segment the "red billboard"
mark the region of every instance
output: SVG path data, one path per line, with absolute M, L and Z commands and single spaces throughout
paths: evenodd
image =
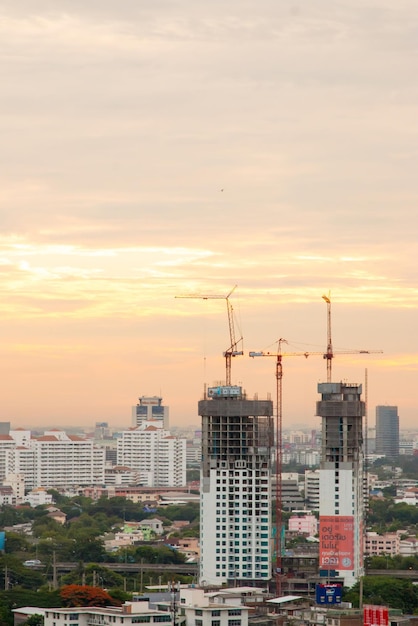
M 354 516 L 320 516 L 319 542 L 319 559 L 320 569 L 352 570 L 354 567 Z
M 363 620 L 364 626 L 388 626 L 389 620 L 389 614 L 388 607 L 377 605 L 364 605 L 363 609 L 363 613 L 364 617 Z

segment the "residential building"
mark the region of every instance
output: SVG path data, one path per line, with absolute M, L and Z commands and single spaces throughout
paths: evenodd
M 74 435 L 67 435 L 64 431 L 52 430 L 46 431 L 44 435 L 31 440 L 31 446 L 35 453 L 35 482 L 36 486 L 60 488 L 77 485 L 90 485 L 96 482 L 104 483 L 104 451 L 100 449 L 95 449 L 93 441 Z
M 155 421 L 159 422 L 162 428 L 167 430 L 169 427 L 169 407 L 162 404 L 162 397 L 156 396 L 143 396 L 139 398 L 139 402 L 136 406 L 132 407 L 132 426 L 135 427 L 141 426 L 144 422 Z
M 27 495 L 24 499 L 24 501 L 29 503 L 31 507 L 35 508 L 36 507 L 42 505 L 48 504 L 52 504 L 53 500 L 52 495 L 48 493 L 46 489 L 42 487 L 37 487 L 27 494 Z
M 243 588 L 224 589 L 208 593 L 200 588 L 180 589 L 180 615 L 185 617 L 185 623 L 200 626 L 248 626 L 249 608 L 245 605 L 245 601 L 252 600 L 257 600 L 260 594 L 257 595 L 257 589 L 247 587 Z
M 305 510 L 294 510 L 288 522 L 288 527 L 289 531 L 294 533 L 306 535 L 312 537 L 316 535 L 318 531 L 318 521 L 316 517 L 309 512 Z
M 139 484 L 150 487 L 175 487 L 186 486 L 186 440 L 175 437 L 162 427 L 162 422 L 149 421 L 143 423 L 138 427 L 123 431 L 117 443 L 117 457 L 118 465 L 126 466 L 139 473 Z
M 14 506 L 17 504 L 16 497 L 11 486 L 0 485 L 0 506 L 8 505 L 10 506 Z
M 376 454 L 380 454 L 393 459 L 399 455 L 399 425 L 398 406 L 381 405 L 376 407 Z
M 9 468 L 9 455 L 8 453 L 16 447 L 16 443 L 10 434 L 0 434 L 0 481 L 3 481 L 7 474 L 12 473 Z
M 319 511 L 320 505 L 320 470 L 305 470 L 305 498 L 306 506 L 310 509 L 314 511 Z
M 6 478 L 4 479 L 3 484 L 5 486 L 10 486 L 16 499 L 16 503 L 20 504 L 22 502 L 25 495 L 25 479 L 23 474 L 8 474 Z
M 201 556 L 200 563 L 200 579 L 202 583 L 220 585 L 232 580 L 235 585 L 240 581 L 253 581 L 260 583 L 270 580 L 271 546 L 271 449 L 273 441 L 273 405 L 271 400 L 248 399 L 240 386 L 221 386 L 208 389 L 208 396 L 199 402 L 198 410 L 202 420 L 201 510 L 200 521 Z
M 379 535 L 377 532 L 367 531 L 365 539 L 365 554 L 368 556 L 379 556 L 384 555 L 393 556 L 400 553 L 400 533 L 387 533 L 383 535 Z
M 132 624 L 145 623 L 163 623 L 169 626 L 173 626 L 173 617 L 170 612 L 151 609 L 148 602 L 126 602 L 120 607 L 77 607 L 44 609 L 44 626 L 54 626 L 59 623 L 66 624 L 71 624 L 76 623 L 80 626 L 101 625 L 110 624 L 129 626 Z
M 35 475 L 35 451 L 33 448 L 19 445 L 16 445 L 8 451 L 7 460 L 7 468 L 9 473 L 17 475 L 24 475 L 25 489 L 27 491 L 32 489 L 36 486 Z
M 364 523 L 363 444 L 363 417 L 365 413 L 365 404 L 361 399 L 362 386 L 356 384 L 327 382 L 318 385 L 318 391 L 321 395 L 321 400 L 317 402 L 316 414 L 322 417 L 322 444 L 320 474 L 320 543 L 319 561 L 320 575 L 342 579 L 346 587 L 352 587 L 364 573 L 363 560 L 364 542 L 363 533 Z
M 132 485 L 132 486 L 140 484 L 140 477 L 139 472 L 131 469 L 130 467 L 124 466 L 114 465 L 116 466 L 106 466 L 105 469 L 104 483 L 107 485 L 128 486 Z

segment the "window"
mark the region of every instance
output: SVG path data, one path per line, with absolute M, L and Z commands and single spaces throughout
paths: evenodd
M 241 610 L 239 609 L 232 609 L 228 610 L 228 616 L 241 616 Z
M 195 619 L 195 626 L 203 626 L 203 620 L 197 619 Z
M 132 619 L 131 623 L 148 623 L 151 621 L 151 617 L 149 616 L 137 616 L 139 617 L 134 616 Z

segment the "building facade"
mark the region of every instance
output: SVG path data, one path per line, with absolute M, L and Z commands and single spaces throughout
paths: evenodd
M 343 383 L 322 383 L 317 386 L 322 399 L 317 402 L 317 415 L 322 416 L 322 444 L 320 472 L 320 544 L 319 565 L 321 574 L 330 578 L 342 578 L 345 586 L 352 587 L 364 573 L 363 562 L 364 495 L 363 482 L 363 417 L 365 413 L 365 404 L 361 399 L 362 385 Z
M 140 426 L 123 432 L 117 443 L 117 465 L 128 467 L 139 474 L 139 484 L 150 487 L 182 487 L 186 485 L 186 439 L 181 439 L 173 436 L 163 428 L 160 422 L 151 421 L 144 423 Z
M 209 398 L 200 401 L 198 408 L 202 421 L 201 507 L 200 524 L 201 553 L 200 564 L 200 579 L 203 584 L 217 584 L 255 581 L 262 583 L 271 578 L 271 459 L 271 449 L 273 441 L 273 406 L 271 400 L 248 400 L 239 386 L 208 388 Z
M 398 406 L 381 405 L 376 407 L 376 454 L 380 454 L 393 459 L 399 455 L 399 425 Z
M 139 402 L 136 406 L 132 407 L 132 426 L 137 427 L 148 421 L 157 421 L 161 423 L 162 428 L 167 430 L 169 427 L 169 407 L 162 404 L 162 397 L 156 396 L 143 396 L 138 398 Z

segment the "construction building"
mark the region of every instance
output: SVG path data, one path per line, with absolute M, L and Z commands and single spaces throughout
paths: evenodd
M 320 529 L 319 562 L 320 574 L 330 579 L 341 578 L 344 585 L 351 588 L 363 574 L 363 529 L 364 507 L 363 472 L 363 428 L 362 419 L 365 414 L 365 404 L 361 399 L 362 386 L 357 384 L 327 382 L 318 385 L 318 391 L 321 395 L 321 400 L 317 402 L 317 415 L 322 416 L 322 447 L 320 471 Z
M 273 404 L 271 400 L 248 399 L 240 386 L 225 385 L 208 389 L 208 394 L 199 403 L 198 410 L 202 420 L 201 508 L 200 523 L 201 556 L 200 563 L 200 584 L 235 584 L 264 583 L 271 578 L 271 448 L 273 444 Z

